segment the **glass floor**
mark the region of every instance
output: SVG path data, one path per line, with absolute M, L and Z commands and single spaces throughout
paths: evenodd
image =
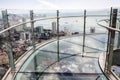
M 58 62 L 57 45 L 57 41 L 52 42 L 40 48 L 33 53 L 32 54 L 25 62 L 17 74 L 14 80 L 107 80 L 107 79 L 102 72 L 99 66 L 98 61 L 99 55 L 105 51 L 107 36 L 108 35 L 102 34 L 99 34 L 95 35 L 86 35 L 85 48 L 85 53 L 82 53 L 83 45 L 83 36 L 68 38 L 60 40 L 60 45 L 59 49 L 60 53 L 60 59 Z

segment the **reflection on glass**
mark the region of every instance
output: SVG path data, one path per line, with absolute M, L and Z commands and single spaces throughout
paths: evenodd
M 106 44 L 103 44 L 99 41 L 103 41 L 101 40 L 104 39 L 106 40 L 105 35 L 97 35 L 97 37 L 93 36 L 95 37 L 91 39 L 92 36 L 88 35 L 90 36 L 85 36 L 89 39 L 87 40 L 92 39 L 89 41 L 93 41 L 96 43 L 94 43 L 95 45 L 90 46 L 86 46 L 87 51 L 85 55 L 84 53 L 84 58 L 81 53 L 82 44 L 80 44 L 80 38 L 82 38 L 82 36 L 78 37 L 69 38 L 61 40 L 60 41 L 60 62 L 57 61 L 57 47 L 56 42 L 53 42 L 46 45 L 38 50 L 33 54 L 30 57 L 24 64 L 20 70 L 20 74 L 19 71 L 16 77 L 16 80 L 25 79 L 30 79 L 34 78 L 40 80 L 50 79 L 61 80 L 67 79 L 67 78 L 72 80 L 79 79 L 84 79 L 88 80 L 89 79 L 93 80 L 99 77 L 101 78 L 99 79 L 105 78 L 103 79 L 107 80 L 106 78 L 102 76 L 102 73 L 99 67 L 98 62 L 98 57 L 100 53 L 104 51 L 104 50 L 103 46 Z M 94 47 L 98 45 L 100 47 L 102 48 L 100 49 L 98 49 Z M 86 42 L 89 44 L 92 42 Z M 23 75 L 26 74 L 28 75 Z M 25 77 L 20 77 L 23 76 Z M 89 76 L 86 76 L 87 75 Z

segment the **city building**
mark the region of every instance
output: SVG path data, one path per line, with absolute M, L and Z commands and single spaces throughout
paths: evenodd
M 52 32 L 53 34 L 57 34 L 57 26 L 56 22 L 52 22 Z
M 65 35 L 71 35 L 70 29 L 66 27 L 64 27 L 64 31 Z
M 29 32 L 21 32 L 20 35 L 20 40 L 31 40 L 31 33 Z
M 2 30 L 2 19 L 0 19 L 0 30 Z
M 38 26 L 36 27 L 35 28 L 35 32 L 39 34 L 44 33 L 44 31 L 43 26 Z

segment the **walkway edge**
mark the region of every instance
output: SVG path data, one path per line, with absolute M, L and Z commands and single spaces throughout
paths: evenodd
M 106 53 L 101 53 L 103 54 L 100 54 L 98 62 L 99 65 L 101 70 L 108 80 L 118 80 L 120 79 L 116 79 L 113 75 L 114 74 L 109 73 L 109 75 L 106 71 L 105 73 L 105 65 L 106 57 Z

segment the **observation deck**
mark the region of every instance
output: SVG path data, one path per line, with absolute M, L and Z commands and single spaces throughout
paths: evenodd
M 94 14 L 94 10 L 93 12 L 84 10 L 85 11 L 75 14 L 77 13 L 64 13 L 64 11 L 58 11 L 60 10 L 54 11 L 53 11 L 52 15 L 50 12 L 42 13 L 35 11 L 31 10 L 30 15 L 26 14 L 26 11 L 23 15 L 23 13 L 19 14 L 14 12 L 14 10 L 3 10 L 1 15 L 2 15 L 3 24 L 2 27 L 3 28 L 0 32 L 1 36 L 3 37 L 3 41 L 1 40 L 3 42 L 2 47 L 4 47 L 6 52 L 7 53 L 9 58 L 9 62 L 7 63 L 1 64 L 9 67 L 6 73 L 2 79 L 3 80 L 117 80 L 119 79 L 119 75 L 114 72 L 112 68 L 113 64 L 111 63 L 113 59 L 111 57 L 114 50 L 119 48 L 119 34 L 120 30 L 116 28 L 119 27 L 120 22 L 119 19 L 119 13 L 116 11 L 120 9 L 112 9 L 111 7 L 111 11 L 109 10 L 105 12 L 105 11 L 98 14 Z M 43 14 L 45 16 L 40 16 Z M 120 65 L 116 65 L 114 66 L 118 66 Z

